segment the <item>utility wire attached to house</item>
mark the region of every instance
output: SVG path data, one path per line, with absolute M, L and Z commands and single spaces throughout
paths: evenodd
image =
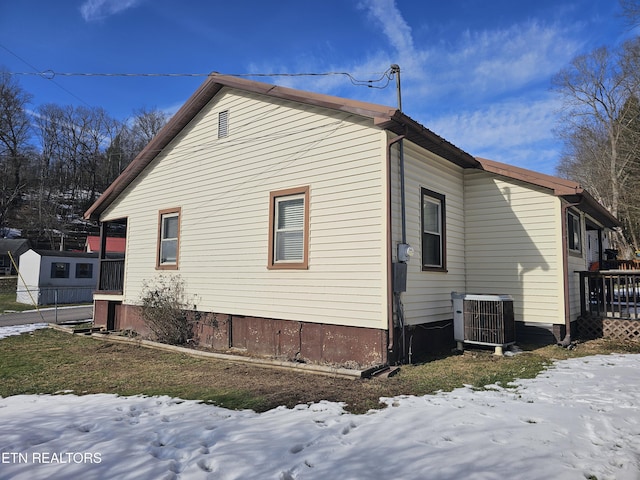
M 392 67 L 381 73 L 371 73 L 368 75 L 378 75 L 377 78 L 362 80 L 357 78 L 352 74 L 348 72 L 297 73 L 240 73 L 222 74 L 218 72 L 210 73 L 136 73 L 82 72 L 59 72 L 49 69 L 40 71 L 26 72 L 7 72 L 11 75 L 32 76 L 39 76 L 47 80 L 53 80 L 57 77 L 207 77 L 218 74 L 227 76 L 238 77 L 293 77 L 316 76 L 346 76 L 354 86 L 365 86 L 371 88 L 383 89 L 387 87 L 396 74 L 396 70 Z

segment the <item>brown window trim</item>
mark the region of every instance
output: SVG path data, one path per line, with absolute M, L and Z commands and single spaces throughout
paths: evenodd
M 566 248 L 570 255 L 576 257 L 582 257 L 584 249 L 583 244 L 584 241 L 582 233 L 582 218 L 581 213 L 572 209 L 567 209 L 566 220 L 565 218 L 567 233 L 567 243 Z M 571 241 L 569 234 L 571 230 L 569 227 L 569 222 L 574 216 L 577 220 L 578 226 L 578 231 L 579 249 L 573 249 L 570 247 Z
M 159 210 L 158 217 L 157 245 L 156 260 L 156 270 L 179 270 L 180 239 L 181 225 L 181 207 L 174 208 Z M 178 220 L 178 232 L 176 250 L 176 260 L 175 264 L 160 264 L 162 225 L 162 220 L 164 215 L 173 214 L 177 214 Z
M 421 248 L 421 267 L 422 271 L 439 272 L 448 272 L 446 262 L 447 258 L 446 245 L 446 196 L 423 187 L 421 187 L 420 206 L 420 226 Z M 441 240 L 441 266 L 425 266 L 423 258 L 423 244 L 424 228 L 423 224 L 424 220 L 423 203 L 425 196 L 438 200 L 440 202 L 441 230 L 440 234 Z
M 288 269 L 308 269 L 309 233 L 309 198 L 310 186 L 300 187 L 270 192 L 269 215 L 268 259 L 268 263 L 267 268 L 275 270 Z M 274 241 L 275 231 L 274 227 L 276 200 L 282 197 L 292 196 L 295 195 L 304 195 L 304 199 L 303 258 L 301 262 L 275 262 L 274 247 Z

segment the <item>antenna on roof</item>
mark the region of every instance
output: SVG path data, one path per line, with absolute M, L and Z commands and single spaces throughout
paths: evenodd
M 401 87 L 400 74 L 400 69 L 399 65 L 395 64 L 390 65 L 391 73 L 392 74 L 396 74 L 396 85 L 397 91 L 398 111 L 402 111 Z

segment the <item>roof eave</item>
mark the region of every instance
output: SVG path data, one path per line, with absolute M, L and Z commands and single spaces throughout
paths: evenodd
M 571 180 L 561 178 L 490 160 L 482 158 L 478 158 L 482 169 L 495 174 L 514 179 L 551 190 L 555 196 L 562 198 L 570 204 L 575 204 L 577 208 L 587 213 L 595 220 L 603 226 L 607 228 L 614 228 L 621 225 L 618 219 L 613 215 L 584 189 L 578 183 Z
M 195 116 L 222 87 L 222 85 L 213 81 L 210 76 L 199 88 L 145 147 L 84 214 L 84 219 L 99 219 L 100 215 L 109 205 L 155 158 Z
M 380 128 L 388 130 L 398 135 L 405 135 L 406 139 L 422 147 L 463 168 L 481 168 L 480 162 L 476 158 L 433 132 L 403 113 L 396 109 L 390 116 L 379 116 L 374 119 L 374 124 Z
M 567 202 L 576 206 L 580 210 L 588 214 L 592 218 L 606 228 L 612 229 L 622 226 L 621 222 L 585 190 L 572 195 L 560 195 Z
M 482 158 L 477 157 L 482 169 L 486 171 L 549 189 L 553 190 L 554 194 L 558 196 L 575 194 L 584 190 L 577 182 L 569 180 L 506 164 Z

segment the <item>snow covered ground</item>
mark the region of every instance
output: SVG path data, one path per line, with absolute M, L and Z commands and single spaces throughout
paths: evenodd
M 49 324 L 45 323 L 37 323 L 35 324 L 31 324 L 10 326 L 0 327 L 0 339 L 5 338 L 9 336 L 18 335 L 24 333 L 30 332 L 37 329 L 42 328 L 47 328 Z
M 168 397 L 120 397 L 112 395 L 31 395 L 0 398 L 0 479 L 275 479 L 279 480 L 326 479 L 557 479 L 640 480 L 640 355 L 601 355 L 559 362 L 535 379 L 519 381 L 516 390 L 494 387 L 484 392 L 467 388 L 425 397 L 402 396 L 383 400 L 389 407 L 362 415 L 347 414 L 339 403 L 324 402 L 287 409 L 283 407 L 259 414 L 252 411 L 236 411 Z

